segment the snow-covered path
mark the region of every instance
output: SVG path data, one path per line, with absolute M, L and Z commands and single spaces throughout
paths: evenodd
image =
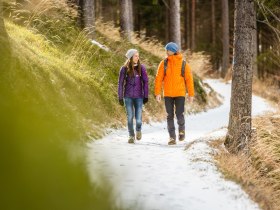
M 212 150 L 206 143 L 215 137 L 225 135 L 227 129 L 219 129 L 227 125 L 229 113 L 230 97 L 230 84 L 225 84 L 217 80 L 208 80 L 206 81 L 217 92 L 221 94 L 224 98 L 224 104 L 217 108 L 198 114 L 186 117 L 186 141 L 178 143 L 174 146 L 167 146 L 168 135 L 165 122 L 161 123 L 155 123 L 143 126 L 143 139 L 137 142 L 133 145 L 127 143 L 127 130 L 125 129 L 114 131 L 103 139 L 90 143 L 88 157 L 88 169 L 93 182 L 98 183 L 102 180 L 111 184 L 114 197 L 114 202 L 119 206 L 135 210 L 207 210 L 231 210 L 259 209 L 258 205 L 251 201 L 241 187 L 233 182 L 224 179 L 214 164 L 210 154 Z M 270 109 L 270 106 L 261 98 L 253 96 L 253 111 L 254 115 L 258 114 Z

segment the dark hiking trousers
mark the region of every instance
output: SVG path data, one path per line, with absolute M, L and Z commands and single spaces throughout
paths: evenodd
M 177 123 L 179 127 L 179 131 L 185 131 L 185 124 L 184 113 L 185 97 L 164 97 L 165 101 L 165 106 L 167 114 L 167 125 L 169 134 L 172 138 L 176 139 L 175 129 L 174 120 L 174 105 L 175 107 L 175 111 L 177 119 Z

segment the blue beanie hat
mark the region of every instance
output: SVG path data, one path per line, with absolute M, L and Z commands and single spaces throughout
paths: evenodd
M 178 52 L 179 49 L 177 44 L 173 42 L 169 42 L 165 47 L 166 50 L 171 51 L 175 53 Z

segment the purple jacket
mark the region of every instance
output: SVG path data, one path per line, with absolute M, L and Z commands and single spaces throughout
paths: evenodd
M 135 76 L 131 77 L 127 74 L 126 75 L 126 70 L 124 66 L 120 70 L 118 84 L 118 95 L 119 99 L 123 99 L 124 97 L 133 98 L 148 98 L 148 78 L 145 66 L 141 64 L 141 78 L 138 74 L 137 71 L 137 67 L 134 68 L 134 75 Z

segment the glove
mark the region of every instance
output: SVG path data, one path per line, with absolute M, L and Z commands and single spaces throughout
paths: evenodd
M 148 102 L 148 98 L 144 98 L 143 100 L 143 104 L 146 104 Z
M 119 104 L 122 106 L 124 106 L 124 102 L 123 99 L 119 99 Z

